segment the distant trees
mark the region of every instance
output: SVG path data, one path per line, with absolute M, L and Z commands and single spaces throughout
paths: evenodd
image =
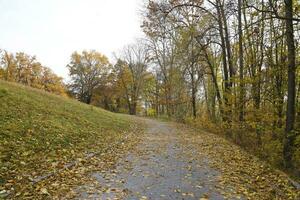
M 36 88 L 41 89 L 53 93 L 65 96 L 66 94 L 65 87 L 63 83 L 63 79 L 52 72 L 49 68 L 44 66 L 39 62 L 37 60 L 35 56 L 31 56 L 23 52 L 18 52 L 14 54 L 7 51 L 3 49 L 0 56 L 0 78 L 9 81 L 16 82 Z
M 69 88 L 71 92 L 76 98 L 85 103 L 90 104 L 94 93 L 96 88 L 102 83 L 104 83 L 107 76 L 109 72 L 111 65 L 109 62 L 107 57 L 95 51 L 84 51 L 81 53 L 75 52 L 72 54 L 70 63 L 67 66 L 69 70 L 69 74 L 71 78 L 71 83 L 69 84 Z
M 124 47 L 116 58 L 117 61 L 114 65 L 110 64 L 108 58 L 100 53 L 95 51 L 84 51 L 81 53 L 75 52 L 72 54 L 70 63 L 67 65 L 71 79 L 70 83 L 68 84 L 69 92 L 76 98 L 85 103 L 95 105 L 116 112 L 127 112 L 133 115 L 137 114 L 138 107 L 140 102 L 147 73 L 149 59 L 148 50 L 142 41 Z

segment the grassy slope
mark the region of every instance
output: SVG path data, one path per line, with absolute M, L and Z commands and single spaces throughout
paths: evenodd
M 62 166 L 69 161 L 79 157 L 84 157 L 84 153 L 96 151 L 107 146 L 123 137 L 125 132 L 129 130 L 130 119 L 124 115 L 115 114 L 72 100 L 54 95 L 38 90 L 22 86 L 17 84 L 0 81 L 0 190 L 2 185 L 8 182 L 12 183 L 25 181 L 26 177 L 32 177 L 45 174 L 49 171 Z

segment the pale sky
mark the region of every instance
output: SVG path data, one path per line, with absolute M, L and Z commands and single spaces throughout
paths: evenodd
M 125 45 L 133 42 L 135 38 L 142 37 L 142 32 L 140 28 L 140 22 L 139 11 L 141 7 L 142 0 L 0 0 L 0 49 L 5 49 L 12 52 L 22 51 L 31 55 L 36 55 L 38 60 L 44 65 L 50 67 L 57 75 L 67 78 L 68 72 L 66 66 L 70 60 L 70 56 L 74 50 L 80 51 L 93 49 L 102 53 L 111 58 L 113 53 L 119 50 Z

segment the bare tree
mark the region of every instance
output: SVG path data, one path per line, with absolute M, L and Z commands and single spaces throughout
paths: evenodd
M 147 47 L 142 40 L 138 40 L 137 42 L 131 45 L 126 46 L 122 51 L 118 59 L 119 60 L 116 66 L 121 82 L 122 87 L 124 88 L 126 99 L 128 106 L 129 110 L 129 114 L 134 115 L 137 113 L 137 106 L 140 95 L 144 82 L 149 60 L 149 52 Z M 126 76 L 126 72 L 129 72 L 129 75 Z

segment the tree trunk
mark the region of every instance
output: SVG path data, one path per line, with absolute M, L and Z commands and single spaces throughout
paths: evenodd
M 205 81 L 203 78 L 203 84 L 205 99 L 207 110 L 207 114 L 209 118 L 209 119 L 213 119 L 214 122 L 215 120 L 214 116 L 213 118 L 214 113 L 212 112 L 216 111 L 214 109 L 214 104 L 212 107 L 210 104 L 208 97 L 208 90 L 205 83 Z M 210 109 L 211 108 L 213 109 L 211 112 Z
M 88 96 L 87 94 L 86 101 L 86 102 L 84 103 L 89 104 L 91 103 L 92 95 L 93 94 L 89 94 Z
M 158 116 L 159 114 L 159 87 L 157 79 L 155 81 L 155 113 L 156 111 L 155 115 Z
M 194 67 L 193 65 L 195 64 L 192 64 L 191 71 L 191 75 L 190 73 L 191 79 L 192 95 L 191 99 L 192 103 L 192 108 L 193 118 L 195 119 L 197 115 L 196 104 L 196 93 L 197 91 L 195 81 L 194 71 Z
M 242 0 L 238 0 L 238 26 L 239 44 L 239 76 L 240 86 L 239 105 L 239 121 L 242 122 L 244 121 L 244 106 L 245 108 L 244 102 L 244 98 L 245 94 L 244 87 L 243 75 L 244 71 L 244 65 L 243 46 L 243 40 L 242 21 Z
M 195 119 L 197 115 L 196 104 L 196 90 L 193 85 L 192 92 L 192 104 L 193 118 Z
M 222 55 L 223 67 L 224 75 L 224 79 L 225 91 L 223 96 L 224 100 L 224 104 L 225 103 L 223 107 L 224 110 L 228 110 L 229 104 L 228 96 L 230 95 L 231 87 L 230 81 L 228 75 L 227 59 L 226 46 L 225 42 L 223 26 L 222 17 L 219 4 L 216 8 L 217 9 L 218 17 L 218 21 L 220 37 L 221 41 Z M 225 111 L 223 115 L 223 120 L 226 122 L 230 121 L 229 120 L 229 112 Z
M 224 36 L 226 48 L 227 53 L 227 57 L 229 69 L 230 78 L 230 82 L 229 83 L 231 88 L 233 86 L 232 82 L 232 78 L 235 76 L 235 71 L 233 67 L 232 59 L 231 46 L 229 36 L 229 30 L 228 28 L 227 21 L 224 9 L 224 5 L 222 4 L 218 1 L 219 3 L 221 15 L 221 20 L 223 20 L 224 30 Z
M 296 70 L 295 57 L 295 48 L 294 39 L 293 20 L 292 21 L 293 14 L 293 0 L 285 0 L 286 33 L 286 37 L 288 50 L 288 97 L 287 101 L 286 122 L 285 133 L 283 153 L 284 157 L 284 163 L 286 168 L 292 168 L 292 153 L 294 136 L 292 132 L 294 128 L 295 118 L 295 105 L 296 87 L 295 81 L 296 77 L 295 74 Z
M 221 117 L 223 118 L 223 105 L 221 96 L 218 84 L 216 75 L 215 74 L 214 68 L 210 60 L 206 50 L 204 50 L 205 56 L 206 59 L 211 73 L 212 79 L 214 85 L 215 91 L 216 89 L 216 94 L 219 104 Z

